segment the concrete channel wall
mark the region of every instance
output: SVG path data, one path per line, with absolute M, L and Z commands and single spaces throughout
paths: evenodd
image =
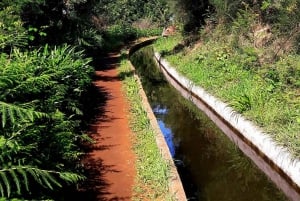
M 187 201 L 186 195 L 179 175 L 177 171 L 177 169 L 173 160 L 167 144 L 161 131 L 155 116 L 149 103 L 146 95 L 142 87 L 142 84 L 139 78 L 135 73 L 134 75 L 140 87 L 140 91 L 139 92 L 142 98 L 142 102 L 144 107 L 146 111 L 152 127 L 156 135 L 155 134 L 155 139 L 158 147 L 161 153 L 163 158 L 166 160 L 170 167 L 170 177 L 169 186 L 171 194 L 173 194 L 175 199 L 179 201 Z M 132 46 L 129 50 L 128 57 L 130 58 L 131 55 L 135 52 L 141 48 L 151 44 L 156 38 L 156 37 L 148 39 L 147 39 Z M 131 66 L 134 73 L 135 70 L 134 67 L 131 62 Z
M 300 201 L 300 161 L 297 159 L 293 159 L 290 153 L 284 148 L 278 145 L 266 134 L 259 128 L 229 107 L 228 105 L 214 97 L 208 93 L 202 88 L 194 85 L 194 83 L 178 73 L 159 53 L 155 53 L 154 57 L 158 65 L 171 85 L 173 85 L 183 96 L 191 101 L 209 117 L 251 160 L 277 185 L 286 195 L 290 200 L 296 201 Z

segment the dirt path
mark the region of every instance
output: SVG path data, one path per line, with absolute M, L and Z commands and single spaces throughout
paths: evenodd
M 119 59 L 117 54 L 109 54 L 103 61 L 96 71 L 95 78 L 93 83 L 96 87 L 99 93 L 97 96 L 101 96 L 98 103 L 99 115 L 97 115 L 95 121 L 90 128 L 90 135 L 97 141 L 89 151 L 84 163 L 88 170 L 88 182 L 84 187 L 86 192 L 83 200 L 116 201 L 131 200 L 132 192 L 132 188 L 134 181 L 135 173 L 135 156 L 131 148 L 131 142 L 130 138 L 131 132 L 128 123 L 128 106 L 121 90 L 122 86 L 116 68 Z

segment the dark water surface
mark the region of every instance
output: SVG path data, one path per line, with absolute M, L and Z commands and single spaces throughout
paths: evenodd
M 152 47 L 146 47 L 137 52 L 132 55 L 131 59 L 142 81 L 143 86 L 158 122 L 167 142 L 181 178 L 186 193 L 189 200 L 210 201 L 282 201 L 287 200 L 284 196 L 262 172 L 224 135 L 206 115 L 188 101 L 183 98 L 174 88 L 167 83 L 159 69 L 155 65 L 153 58 L 152 60 L 153 52 Z

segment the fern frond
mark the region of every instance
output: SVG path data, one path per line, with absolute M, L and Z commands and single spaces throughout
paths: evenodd
M 43 186 L 44 186 L 42 180 L 40 179 L 40 175 L 36 173 L 36 168 L 29 168 L 23 167 L 22 169 L 31 175 L 36 182 Z
M 17 189 L 17 193 L 20 194 L 21 194 L 21 188 L 20 181 L 16 173 L 17 172 L 12 169 L 9 169 L 9 172 L 11 176 L 13 179 L 15 185 Z
M 0 181 L 0 191 L 1 197 L 2 197 L 6 196 L 4 194 L 4 189 L 2 183 Z
M 30 93 L 30 94 L 35 93 L 41 93 L 45 88 L 50 87 L 54 87 L 52 86 L 58 82 L 52 80 L 53 75 L 46 74 L 42 74 L 38 76 L 36 76 L 32 75 L 32 76 L 23 81 L 17 86 L 12 90 L 17 91 L 18 91 Z
M 15 115 L 14 117 L 15 111 L 17 111 L 16 107 L 15 109 L 11 109 L 7 110 L 8 116 L 12 124 L 15 124 Z
M 79 116 L 83 115 L 83 113 L 78 107 L 74 106 L 70 106 L 67 108 L 75 114 L 75 115 L 79 115 Z
M 62 186 L 50 173 L 54 174 L 53 173 L 57 174 L 55 173 L 57 172 L 42 170 L 43 174 L 43 177 L 41 177 L 44 182 L 49 189 L 53 190 L 52 184 L 54 184 L 59 187 L 63 187 Z
M 1 114 L 2 119 L 1 117 L 2 121 L 2 127 L 4 128 L 6 124 L 7 118 L 6 110 L 5 105 L 1 104 L 0 105 L 0 109 L 2 116 Z
M 4 191 L 2 195 L 1 195 L 2 197 L 6 196 L 9 197 L 11 192 L 11 185 L 8 178 L 7 179 L 7 174 L 5 172 L 1 172 L 0 170 L 0 183 L 4 185 L 6 189 L 6 194 L 8 195 L 5 195 Z
M 41 177 L 41 179 L 43 182 L 43 186 L 45 186 L 52 190 L 53 190 L 53 188 L 51 184 L 51 181 L 48 179 L 52 177 L 47 173 L 43 173 L 45 174 Z
M 24 108 L 20 106 L 13 104 L 8 103 L 0 101 L 0 111 L 2 119 L 2 127 L 4 128 L 8 120 L 13 124 L 15 124 L 17 119 L 17 118 L 21 120 L 19 121 L 32 121 L 36 118 L 48 117 L 49 116 L 45 113 L 34 111 L 33 109 L 29 108 Z
M 83 176 L 78 174 L 67 172 L 63 172 L 59 173 L 60 178 L 65 181 L 69 183 L 77 183 L 78 181 L 82 181 L 86 178 Z
M 42 186 L 49 189 L 53 190 L 54 186 L 61 187 L 63 186 L 57 181 L 55 177 L 60 174 L 59 172 L 44 170 L 37 168 L 29 166 L 14 166 L 6 168 L 0 169 L 0 190 L 2 198 L 3 196 L 10 197 L 11 193 L 11 192 L 15 191 L 16 193 L 21 194 L 22 187 L 24 186 L 26 190 L 26 191 L 30 191 L 30 186 L 28 176 L 30 175 L 33 180 Z M 14 187 L 12 191 L 12 186 Z
M 12 88 L 14 82 L 12 77 L 2 76 L 0 78 L 0 89 Z
M 22 177 L 23 179 L 23 183 L 27 192 L 29 192 L 29 184 L 27 174 L 23 169 L 17 169 L 17 170 Z

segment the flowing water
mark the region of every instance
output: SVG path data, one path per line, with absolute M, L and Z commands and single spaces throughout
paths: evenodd
M 171 86 L 167 83 L 159 69 L 157 68 L 153 59 L 153 51 L 151 46 L 140 50 L 132 55 L 131 59 L 142 81 L 143 87 L 146 93 L 151 106 L 166 140 L 182 181 L 188 200 L 211 201 L 282 201 L 287 200 L 284 196 L 262 172 L 224 135 L 206 115 L 184 98 Z

